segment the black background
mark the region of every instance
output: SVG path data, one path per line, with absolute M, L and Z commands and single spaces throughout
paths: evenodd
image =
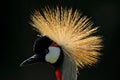
M 45 63 L 41 63 L 25 67 L 19 67 L 19 64 L 25 59 L 33 55 L 32 46 L 33 48 L 33 43 L 36 38 L 37 33 L 33 30 L 31 25 L 29 25 L 30 20 L 30 16 L 33 10 L 36 9 L 40 9 L 44 7 L 45 6 L 49 6 L 53 7 L 57 5 L 61 5 L 65 7 L 71 7 L 75 9 L 78 9 L 82 11 L 84 15 L 87 15 L 88 17 L 92 17 L 91 19 L 95 24 L 95 26 L 100 26 L 98 34 L 103 36 L 104 41 L 103 42 L 104 47 L 102 51 L 103 56 L 101 56 L 101 59 L 95 66 L 91 67 L 87 67 L 81 70 L 79 75 L 78 80 L 119 80 L 118 77 L 118 70 L 119 60 L 118 58 L 120 53 L 119 50 L 120 49 L 119 45 L 119 41 L 120 19 L 120 2 L 116 0 L 13 0 L 5 1 L 5 0 L 0 2 L 0 36 L 1 34 L 0 40 L 2 40 L 0 43 L 1 48 L 0 49 L 0 80 L 55 80 L 54 69 L 51 65 Z

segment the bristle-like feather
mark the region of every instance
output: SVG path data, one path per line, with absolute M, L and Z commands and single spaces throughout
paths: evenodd
M 97 36 L 91 36 L 91 34 L 95 33 L 97 29 L 97 27 L 93 28 L 93 24 L 87 16 L 81 16 L 81 15 L 78 10 L 73 11 L 72 9 L 68 9 L 60 8 L 57 7 L 56 9 L 44 8 L 46 9 L 42 10 L 43 12 L 43 14 L 42 14 L 38 11 L 36 11 L 34 15 L 32 17 L 32 21 L 33 21 L 32 25 L 36 28 L 41 35 L 44 35 L 48 37 L 55 42 L 60 46 L 62 47 L 63 51 L 69 55 L 75 62 L 77 66 L 82 67 L 85 65 L 91 65 L 96 62 L 98 57 L 101 54 L 97 51 L 100 50 L 102 46 L 101 45 L 101 37 Z

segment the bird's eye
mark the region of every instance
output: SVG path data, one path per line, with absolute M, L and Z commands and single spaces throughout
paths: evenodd
M 48 54 L 49 50 L 47 49 L 45 49 L 44 52 L 46 54 Z

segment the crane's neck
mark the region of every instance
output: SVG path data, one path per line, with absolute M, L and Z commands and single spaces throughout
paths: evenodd
M 64 58 L 62 64 L 63 65 L 59 68 L 61 75 L 61 79 L 64 80 L 77 80 L 77 76 L 78 70 L 77 66 L 73 60 L 70 56 L 67 55 L 69 54 L 64 51 L 65 53 L 64 54 Z

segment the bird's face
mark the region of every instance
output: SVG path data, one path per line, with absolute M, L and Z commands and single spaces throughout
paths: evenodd
M 35 54 L 31 57 L 23 61 L 20 65 L 21 66 L 29 65 L 32 64 L 40 62 L 45 62 L 49 63 L 53 65 L 57 63 L 57 61 L 59 61 L 61 50 L 59 46 L 48 38 L 44 36 L 44 37 L 41 38 L 36 40 L 34 46 L 33 45 L 33 50 Z

